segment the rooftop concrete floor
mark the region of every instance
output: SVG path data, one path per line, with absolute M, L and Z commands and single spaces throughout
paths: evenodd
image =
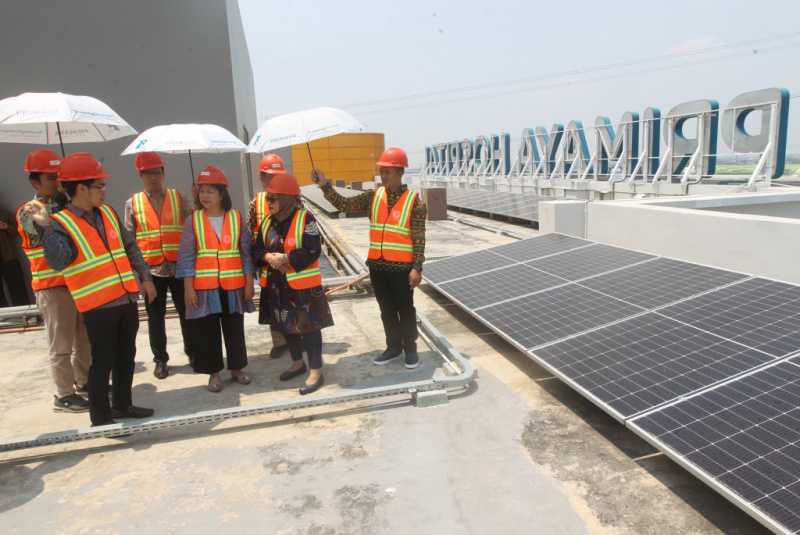
M 425 286 L 416 295 L 417 306 L 480 371 L 475 388 L 437 407 L 417 408 L 403 401 L 383 400 L 244 419 L 117 439 L 99 440 L 0 454 L 0 523 L 3 533 L 68 534 L 103 533 L 265 533 L 317 535 L 421 533 L 536 534 L 761 533 L 759 525 L 463 312 Z M 181 352 L 177 320 L 168 320 L 173 375 L 161 382 L 153 378 L 144 322 L 139 332 L 135 403 L 155 407 L 159 416 L 293 398 L 300 379 L 286 386 L 275 379 L 289 360 L 268 361 L 269 336 L 253 314 L 246 321 L 252 385 L 230 385 L 218 396 L 205 391 L 206 376 L 192 375 Z M 409 373 L 398 364 L 375 368 L 368 360 L 383 349 L 383 335 L 373 298 L 350 296 L 331 301 L 336 325 L 324 331 L 327 392 L 430 377 L 441 363 L 436 353 L 425 351 L 421 368 Z M 43 332 L 2 335 L 0 355 L 8 370 L 0 381 L 0 438 L 87 426 L 89 416 L 51 413 L 51 390 Z M 450 221 L 429 222 L 428 257 L 442 257 L 512 241 L 506 237 Z M 367 245 L 366 219 L 338 219 L 325 221 L 363 256 Z M 532 235 L 534 230 L 493 221 L 489 224 Z

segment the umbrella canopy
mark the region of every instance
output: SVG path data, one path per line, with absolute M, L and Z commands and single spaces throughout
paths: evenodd
M 143 132 L 123 151 L 121 155 L 130 155 L 135 153 L 152 151 L 173 154 L 242 152 L 248 147 L 229 131 L 219 126 L 211 124 L 172 124 L 152 127 Z
M 279 148 L 308 142 L 342 133 L 357 132 L 364 130 L 364 125 L 347 112 L 336 108 L 321 107 L 308 110 L 278 116 L 268 120 L 261 125 L 247 148 L 247 152 L 260 153 Z
M 0 142 L 39 144 L 60 144 L 67 143 L 101 142 L 137 134 L 136 130 L 132 127 L 106 104 L 93 97 L 72 95 L 61 93 L 24 93 L 17 96 L 0 100 Z

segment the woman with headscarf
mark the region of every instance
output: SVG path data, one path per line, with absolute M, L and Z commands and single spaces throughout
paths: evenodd
M 196 346 L 194 371 L 209 374 L 208 390 L 217 394 L 224 388 L 220 372 L 224 367 L 222 344 L 224 340 L 229 370 L 233 381 L 243 385 L 250 384 L 251 378 L 242 370 L 247 364 L 243 313 L 254 311 L 252 300 L 254 294 L 253 277 L 254 269 L 250 254 L 251 240 L 247 226 L 242 224 L 242 217 L 239 211 L 232 208 L 227 179 L 219 168 L 209 165 L 199 174 L 195 199 L 196 210 L 185 224 L 180 245 L 176 276 L 184 279 L 184 286 L 187 322 L 191 322 L 191 328 Z
M 319 263 L 321 248 L 320 232 L 314 217 L 302 206 L 299 199 L 300 189 L 296 179 L 292 175 L 280 174 L 274 176 L 267 190 L 267 198 L 271 215 L 262 222 L 253 249 L 253 257 L 257 266 L 267 267 L 265 284 L 261 292 L 259 322 L 277 327 L 286 337 L 293 365 L 279 376 L 281 381 L 288 381 L 309 371 L 305 381 L 298 391 L 302 395 L 311 394 L 324 385 L 322 371 L 322 340 L 321 329 L 333 325 L 332 315 L 322 287 Z M 308 354 L 308 366 L 303 361 L 303 349 Z

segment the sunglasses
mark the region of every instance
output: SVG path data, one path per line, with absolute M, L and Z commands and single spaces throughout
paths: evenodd
M 268 194 L 267 198 L 267 202 L 270 203 L 278 202 L 279 198 L 275 196 L 269 196 Z

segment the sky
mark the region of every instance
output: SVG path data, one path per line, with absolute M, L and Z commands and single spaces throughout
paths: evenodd
M 800 96 L 800 27 L 800 2 L 789 0 L 687 0 L 538 2 L 529 0 L 455 1 L 431 0 L 382 1 L 238 0 L 254 73 L 259 122 L 276 115 L 318 106 L 345 108 L 365 124 L 368 131 L 385 133 L 386 145 L 406 148 L 413 165 L 422 163 L 425 145 L 504 132 L 512 134 L 512 154 L 522 129 L 580 120 L 588 127 L 601 114 L 617 121 L 622 113 L 658 106 L 664 113 L 681 102 L 705 98 L 718 100 L 721 107 L 740 92 L 781 86 Z M 789 152 L 800 152 L 800 108 L 800 100 L 790 101 Z

